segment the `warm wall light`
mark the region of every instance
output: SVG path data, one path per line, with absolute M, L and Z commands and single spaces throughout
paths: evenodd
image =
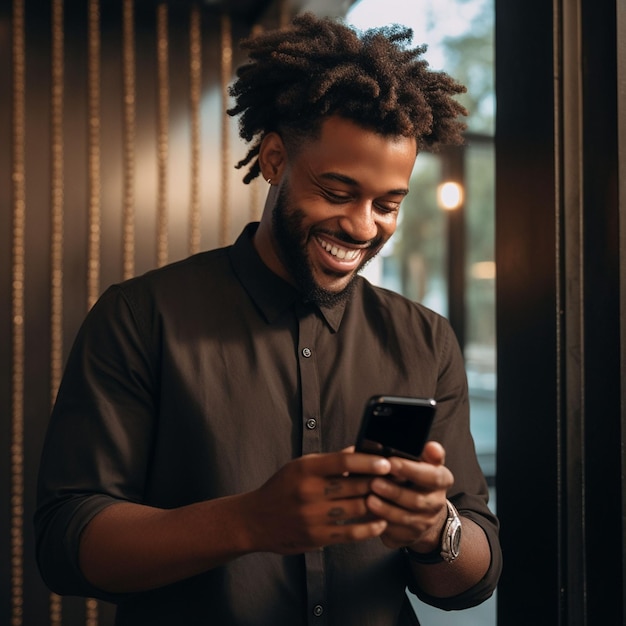
M 459 208 L 463 201 L 463 188 L 459 183 L 453 182 L 444 182 L 438 186 L 437 195 L 439 207 L 446 210 L 454 210 Z
M 471 274 L 472 278 L 478 279 L 489 280 L 495 279 L 496 275 L 496 267 L 495 262 L 491 261 L 483 261 L 474 263 L 471 267 Z

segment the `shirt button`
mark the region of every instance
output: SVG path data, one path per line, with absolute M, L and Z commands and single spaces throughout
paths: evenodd
M 312 352 L 310 348 L 306 347 L 302 349 L 302 354 L 305 358 L 309 358 L 312 354 Z
M 317 426 L 317 420 L 313 418 L 310 418 L 306 420 L 306 425 L 307 429 L 312 430 L 314 430 Z
M 324 608 L 323 610 L 323 606 L 318 604 L 313 608 L 313 612 L 314 616 L 318 617 L 322 615 Z

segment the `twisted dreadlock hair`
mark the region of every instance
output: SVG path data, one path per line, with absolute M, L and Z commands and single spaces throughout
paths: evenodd
M 427 46 L 409 47 L 413 34 L 412 29 L 399 25 L 370 29 L 362 33 L 338 21 L 306 13 L 295 18 L 289 28 L 268 32 L 242 40 L 241 47 L 248 51 L 250 62 L 237 69 L 237 80 L 229 89 L 237 104 L 227 111 L 230 116 L 240 115 L 239 134 L 247 142 L 255 140 L 244 159 L 237 164 L 237 169 L 251 164 L 243 180 L 248 183 L 261 173 L 257 156 L 264 135 L 275 130 L 283 137 L 288 149 L 297 145 L 294 139 L 319 136 L 322 121 L 327 116 L 337 114 L 384 135 L 415 137 L 418 149 L 435 150 L 439 144 L 460 144 L 465 125 L 456 118 L 468 112 L 452 97 L 466 90 L 445 73 L 430 70 L 426 61 L 420 58 Z

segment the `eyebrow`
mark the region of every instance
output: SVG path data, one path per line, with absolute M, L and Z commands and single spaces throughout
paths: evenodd
M 354 179 L 348 176 L 338 173 L 330 172 L 320 174 L 320 178 L 327 180 L 340 182 L 341 183 L 356 187 L 360 187 L 360 183 Z M 384 194 L 399 195 L 407 195 L 409 191 L 407 188 L 402 188 L 398 189 L 393 189 L 386 192 Z

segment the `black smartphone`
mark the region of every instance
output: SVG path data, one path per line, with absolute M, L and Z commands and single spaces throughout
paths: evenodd
M 384 456 L 397 456 L 414 460 L 418 459 L 427 440 L 431 425 L 435 414 L 436 400 L 428 398 L 418 398 L 380 395 L 371 397 L 366 405 L 356 445 L 356 451 L 377 454 Z

